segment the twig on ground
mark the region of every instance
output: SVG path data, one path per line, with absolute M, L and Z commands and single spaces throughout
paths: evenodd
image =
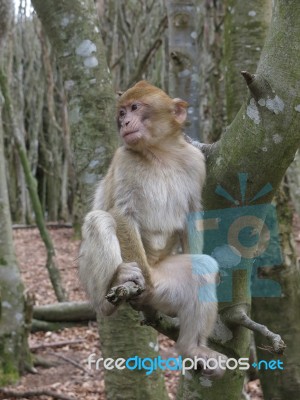
M 51 352 L 47 354 L 49 354 L 62 359 L 76 367 L 81 370 L 90 375 L 92 375 L 92 373 L 88 370 L 85 368 L 80 364 L 72 359 L 61 354 L 55 353 L 56 352 Z
M 73 340 L 70 340 L 58 342 L 44 343 L 36 345 L 30 346 L 30 350 L 33 351 L 43 348 L 52 347 L 61 347 L 72 344 L 76 344 L 84 342 L 84 340 L 82 339 L 77 339 Z
M 73 397 L 72 397 L 62 394 L 56 392 L 48 389 L 37 389 L 25 391 L 18 391 L 9 389 L 1 388 L 0 389 L 0 395 L 1 393 L 6 396 L 16 398 L 25 398 L 37 396 L 49 396 L 53 398 L 53 399 L 64 400 L 77 400 Z

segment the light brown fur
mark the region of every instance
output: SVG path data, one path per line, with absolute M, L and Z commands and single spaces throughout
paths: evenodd
M 122 95 L 118 107 L 119 114 L 118 119 L 120 134 L 125 144 L 117 150 L 107 174 L 100 183 L 95 195 L 93 211 L 87 215 L 82 229 L 83 239 L 80 252 L 79 265 L 80 278 L 96 310 L 105 315 L 111 314 L 116 308 L 104 298 L 112 285 L 121 284 L 127 281 L 133 281 L 146 288 L 144 293 L 136 301 L 148 305 L 171 316 L 178 316 L 180 323 L 180 331 L 177 347 L 181 354 L 192 357 L 216 357 L 221 354 L 212 351 L 206 347 L 206 341 L 213 328 L 217 313 L 217 300 L 214 286 L 210 285 L 211 301 L 203 302 L 199 301 L 199 289 L 210 283 L 214 283 L 218 272 L 216 264 L 206 265 L 207 256 L 197 255 L 172 255 L 178 246 L 180 234 L 185 233 L 187 213 L 201 210 L 201 194 L 205 178 L 205 163 L 203 154 L 184 140 L 181 127 L 186 117 L 187 103 L 179 99 L 172 99 L 162 91 L 142 81 Z

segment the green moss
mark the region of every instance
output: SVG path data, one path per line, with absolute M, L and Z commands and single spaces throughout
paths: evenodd
M 1 355 L 2 360 L 0 366 L 0 387 L 10 384 L 15 383 L 19 378 L 19 372 L 12 354 L 7 354 L 4 349 L 3 351 L 3 347 L 2 345 L 0 349 Z
M 1 371 L 1 368 L 0 371 L 0 387 L 3 387 L 17 382 L 19 378 L 19 374 L 17 370 L 11 371 L 12 372 Z
M 0 387 L 16 382 L 19 378 L 19 363 L 18 356 L 20 357 L 19 351 L 19 347 L 15 341 L 9 335 L 5 335 L 0 338 Z M 15 351 L 10 350 L 12 345 Z

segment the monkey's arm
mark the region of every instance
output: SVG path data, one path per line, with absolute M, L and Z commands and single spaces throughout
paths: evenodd
M 136 295 L 144 289 L 146 280 L 146 287 L 151 287 L 151 282 L 149 268 L 137 226 L 132 219 L 123 215 L 115 208 L 108 211 L 95 210 L 87 214 L 82 229 L 82 240 L 79 259 L 79 273 L 80 279 L 96 311 L 104 315 L 109 315 L 117 309 L 113 304 L 117 304 L 117 300 L 111 304 L 106 298 L 107 294 L 113 286 L 117 290 L 120 285 L 137 286 L 134 294 Z M 115 300 L 110 296 L 109 300 Z
M 130 262 L 136 262 L 142 270 L 145 280 L 147 284 L 151 284 L 150 267 L 148 263 L 146 253 L 142 241 L 138 225 L 132 216 L 128 216 L 123 214 L 115 207 L 108 211 L 110 212 L 116 223 L 116 234 L 120 245 L 122 258 L 123 262 L 127 263 Z
M 142 273 L 147 290 L 152 288 L 152 284 L 150 272 L 150 268 L 137 224 L 131 216 L 124 215 L 116 208 L 114 208 L 109 211 L 116 223 L 116 234 L 120 246 L 122 259 L 124 261 L 119 266 L 112 278 L 110 289 L 106 297 L 108 301 L 116 305 L 120 303 L 123 300 L 128 300 L 140 294 L 145 289 L 144 285 L 141 285 L 141 279 L 138 283 L 132 274 L 136 266 Z
M 114 179 L 115 163 L 116 155 L 115 155 L 105 177 L 100 182 L 96 190 L 93 202 L 93 210 L 100 210 L 107 211 L 113 207 L 114 203 L 113 195 L 114 193 Z
M 125 297 L 139 294 L 146 287 L 151 287 L 150 270 L 137 223 L 132 216 L 125 215 L 116 207 L 108 208 L 114 203 L 114 160 L 108 173 L 99 186 L 95 195 L 94 210 L 86 215 L 82 230 L 82 241 L 79 260 L 79 273 L 81 281 L 90 299 L 96 310 L 105 315 L 111 314 L 116 308 L 106 300 L 106 295 L 110 292 L 109 300 L 116 304 L 118 303 L 117 293 L 122 293 Z M 119 292 L 119 286 L 126 284 L 127 288 L 124 292 L 123 288 Z M 114 292 L 109 291 L 114 286 Z

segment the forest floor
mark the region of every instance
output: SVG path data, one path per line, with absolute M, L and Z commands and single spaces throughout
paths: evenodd
M 97 358 L 101 357 L 100 353 L 97 327 L 95 322 L 91 322 L 88 326 L 70 328 L 54 332 L 38 332 L 30 335 L 29 344 L 35 355 L 47 360 L 53 364 L 51 368 L 36 367 L 36 373 L 26 373 L 16 385 L 5 388 L 19 392 L 38 391 L 51 391 L 57 393 L 58 397 L 68 399 L 105 400 L 103 372 L 87 368 L 87 358 L 92 353 L 96 353 Z M 50 304 L 56 302 L 55 296 L 49 280 L 45 266 L 46 260 L 46 253 L 37 228 L 15 229 L 14 234 L 15 247 L 22 276 L 26 289 L 35 295 L 35 305 Z M 71 302 L 85 299 L 78 280 L 76 258 L 78 253 L 79 241 L 72 239 L 72 228 L 50 229 L 51 235 L 55 245 L 57 263 L 60 269 L 65 287 L 68 292 Z M 179 372 L 167 371 L 165 375 L 165 384 L 171 400 L 175 399 L 176 388 L 179 380 Z M 263 399 L 260 387 L 259 380 L 246 383 L 244 390 L 249 400 L 259 400 Z M 163 358 L 174 357 L 173 348 L 173 342 L 161 335 L 159 336 L 160 352 Z M 22 397 L 16 395 L 12 396 L 0 394 L 0 400 L 27 399 L 53 399 L 50 395 L 34 396 L 30 393 Z M 69 342 L 62 346 L 60 342 Z

